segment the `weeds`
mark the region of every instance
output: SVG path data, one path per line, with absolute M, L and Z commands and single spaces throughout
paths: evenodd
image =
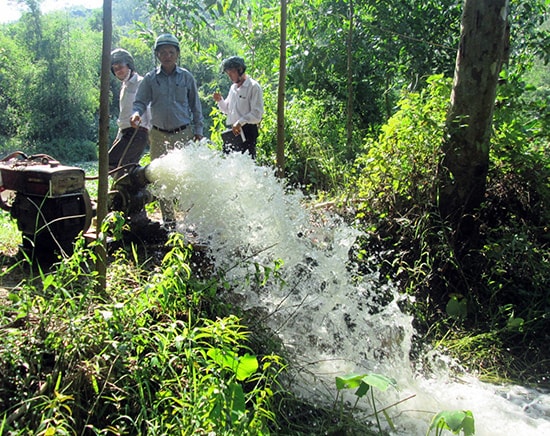
M 357 398 L 353 408 L 355 409 L 360 399 L 370 392 L 370 405 L 373 410 L 379 432 L 382 433 L 383 431 L 381 426 L 379 414 L 380 412 L 377 408 L 374 392 L 374 387 L 383 392 L 387 390 L 390 386 L 396 389 L 397 385 L 395 380 L 380 374 L 352 374 L 341 376 L 336 378 L 336 386 L 338 390 L 338 395 L 335 402 L 338 403 L 338 398 L 343 389 L 352 389 L 356 388 L 355 394 Z M 395 430 L 394 424 L 384 408 L 382 413 L 391 429 Z M 343 410 L 343 404 L 340 404 L 340 409 Z M 343 397 L 339 400 L 343 402 Z
M 191 250 L 175 235 L 161 265 L 152 272 L 145 272 L 135 256 L 129 259 L 122 250 L 114 254 L 106 295 L 98 295 L 95 290 L 95 274 L 90 267 L 94 263 L 93 250 L 78 244 L 73 256 L 50 272 L 40 272 L 41 286 L 28 282 L 10 295 L 11 309 L 2 314 L 0 369 L 3 375 L 0 387 L 0 422 L 5 432 L 41 434 L 196 434 L 267 434 L 274 417 L 271 402 L 279 387 L 276 379 L 284 367 L 281 357 L 272 354 L 257 356 L 247 345 L 249 334 L 237 316 L 221 312 L 213 319 L 202 317 L 215 293 L 215 285 L 195 280 L 187 263 Z

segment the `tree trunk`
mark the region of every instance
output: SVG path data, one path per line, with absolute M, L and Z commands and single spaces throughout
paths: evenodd
M 462 21 L 461 37 L 456 62 L 451 104 L 447 120 L 447 139 L 443 146 L 444 156 L 439 177 L 440 189 L 439 205 L 442 216 L 458 229 L 460 223 L 480 206 L 484 198 L 489 161 L 489 152 L 493 111 L 499 74 L 506 56 L 509 36 L 508 23 L 509 0 L 465 0 Z
M 285 125 L 284 121 L 285 113 L 285 92 L 286 70 L 286 37 L 287 15 L 287 0 L 281 0 L 280 25 L 280 50 L 279 73 L 278 93 L 277 114 L 277 139 L 276 162 L 277 176 L 281 178 L 285 176 L 285 158 L 284 154 L 285 146 Z
M 353 0 L 349 0 L 349 25 L 346 50 L 347 52 L 347 93 L 348 93 L 346 110 L 347 114 L 346 124 L 347 140 L 347 156 L 350 160 L 354 155 L 352 148 L 353 134 L 353 117 L 354 97 L 353 74 L 353 43 L 354 21 L 354 17 L 355 13 Z
M 109 91 L 111 59 L 110 55 L 112 38 L 112 5 L 111 0 L 104 0 L 103 5 L 103 33 L 102 62 L 100 82 L 99 135 L 99 166 L 98 201 L 96 219 L 96 237 L 99 243 L 96 247 L 97 262 L 96 263 L 96 269 L 98 273 L 98 291 L 105 292 L 106 288 L 107 254 L 106 240 L 101 233 L 102 224 L 107 214 L 108 176 L 108 150 L 109 146 L 108 142 L 109 126 Z

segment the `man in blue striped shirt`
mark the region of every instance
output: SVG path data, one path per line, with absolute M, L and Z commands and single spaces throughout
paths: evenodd
M 155 159 L 166 153 L 167 149 L 173 148 L 176 142 L 180 142 L 184 145 L 191 140 L 200 140 L 203 136 L 203 114 L 195 80 L 192 74 L 187 70 L 177 65 L 180 49 L 179 40 L 171 34 L 161 34 L 156 40 L 154 47 L 155 55 L 161 65 L 146 74 L 139 87 L 133 106 L 133 113 L 130 119 L 132 126 L 138 126 L 142 120 L 142 116 L 149 104 L 151 108 L 152 128 L 150 135 L 151 146 L 150 151 L 151 159 Z M 175 220 L 173 205 L 166 202 L 160 203 L 164 223 L 170 227 Z

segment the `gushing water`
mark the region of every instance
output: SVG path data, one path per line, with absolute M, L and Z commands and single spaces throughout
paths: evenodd
M 289 386 L 298 394 L 315 403 L 331 404 L 336 396 L 335 375 L 378 373 L 396 379 L 399 391 L 389 390 L 379 395 L 379 408 L 413 397 L 388 410 L 397 427 L 393 435 L 425 435 L 432 417 L 441 410 L 471 410 L 474 416 L 477 435 L 550 435 L 550 394 L 515 386 L 495 386 L 482 383 L 467 374 L 449 370 L 450 360 L 432 351 L 421 358 L 423 362 L 430 362 L 430 371 L 419 371 L 420 364 L 409 359 L 413 333 L 411 318 L 399 309 L 400 297 L 391 285 L 381 283 L 376 272 L 358 274 L 347 257 L 359 233 L 337 217 L 306 209 L 301 193 L 289 189 L 276 178 L 272 169 L 258 166 L 247 156 L 239 153 L 223 156 L 202 143 L 179 148 L 152 162 L 148 170 L 157 197 L 176 200 L 183 217 L 178 223 L 178 230 L 193 233 L 195 242 L 208 248 L 214 268 L 224 272 L 244 308 L 255 310 L 266 324 L 280 337 L 292 357 Z M 272 267 L 278 259 L 284 263 L 279 272 L 284 283 L 270 279 L 270 286 L 260 287 L 250 285 L 258 266 Z

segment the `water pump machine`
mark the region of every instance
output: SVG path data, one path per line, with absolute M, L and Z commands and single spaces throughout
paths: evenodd
M 71 253 L 75 237 L 88 230 L 95 214 L 93 203 L 86 189 L 85 171 L 81 168 L 63 165 L 52 157 L 42 154 L 27 156 L 23 152 L 17 151 L 0 160 L 0 208 L 10 213 L 16 221 L 23 237 L 22 249 L 30 253 Z M 147 177 L 147 167 L 141 167 L 137 164 L 125 169 L 123 176 L 114 181 L 113 189 L 109 192 L 108 207 L 109 211 L 119 211 L 124 213 L 132 225 L 144 225 L 143 221 L 132 221 L 132 217 L 143 215 L 145 205 L 153 200 L 153 196 L 146 190 L 146 185 L 150 183 Z

